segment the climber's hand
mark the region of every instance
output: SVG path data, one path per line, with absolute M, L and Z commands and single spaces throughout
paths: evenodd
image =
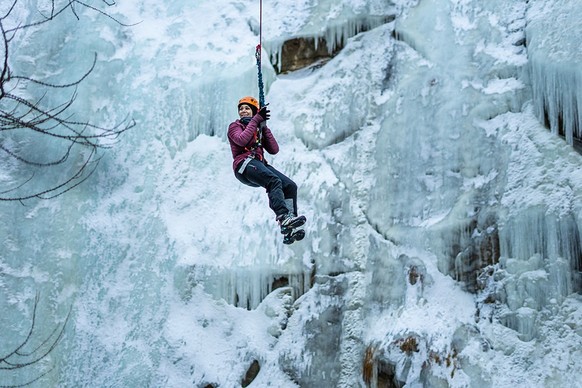
M 267 107 L 268 106 L 265 106 L 261 108 L 258 113 L 264 120 L 268 120 L 270 117 L 270 112 Z

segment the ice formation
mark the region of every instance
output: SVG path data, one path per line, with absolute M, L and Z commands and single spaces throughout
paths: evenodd
M 576 386 L 582 361 L 581 157 L 572 146 L 580 137 L 580 27 L 575 18 L 580 7 L 571 1 L 529 0 L 451 0 L 265 1 L 263 24 L 264 75 L 272 116 L 270 124 L 283 150 L 268 160 L 299 183 L 299 210 L 308 217 L 306 240 L 284 247 L 263 190 L 245 187 L 234 180 L 225 132 L 241 96 L 256 94 L 255 48 L 259 32 L 259 1 L 146 1 L 118 4 L 107 10 L 130 27 L 121 26 L 95 12 L 68 13 L 45 30 L 15 36 L 19 53 L 11 58 L 11 68 L 51 82 L 81 71 L 97 51 L 97 68 L 78 89 L 76 114 L 114 123 L 129 114 L 139 123 L 106 152 L 94 176 L 76 189 L 50 201 L 0 204 L 0 328 L 0 358 L 23 343 L 30 328 L 36 294 L 40 295 L 30 344 L 6 362 L 30 362 L 34 349 L 65 327 L 62 338 L 43 361 L 14 371 L 0 369 L 0 385 L 18 385 L 37 379 L 32 386 L 295 387 L 325 386 L 342 387 L 420 386 L 437 387 Z M 51 2 L 19 1 L 16 16 L 24 21 Z M 0 174 L 0 183 L 9 184 L 23 173 L 6 167 Z M 286 42 L 300 40 L 311 54 L 285 49 Z M 293 62 L 295 70 L 279 73 L 284 64 Z M 0 141 L 22 141 L 2 135 Z

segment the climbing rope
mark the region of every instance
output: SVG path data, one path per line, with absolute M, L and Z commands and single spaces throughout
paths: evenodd
M 262 75 L 261 56 L 262 34 L 262 0 L 260 0 L 260 6 L 259 39 L 259 43 L 256 47 L 255 57 L 257 65 L 258 73 L 258 78 L 259 100 L 259 105 L 261 109 L 264 105 L 265 107 L 264 88 L 263 79 Z

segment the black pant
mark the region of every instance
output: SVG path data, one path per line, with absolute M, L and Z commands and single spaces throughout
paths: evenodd
M 238 173 L 238 165 L 235 175 L 238 180 L 246 185 L 254 187 L 261 187 L 265 188 L 268 195 L 270 208 L 274 211 L 277 217 L 288 213 L 292 211 L 294 215 L 297 215 L 297 185 L 289 178 L 274 168 L 274 167 L 254 158 L 246 167 L 242 174 Z M 287 206 L 286 199 L 292 201 L 292 209 Z

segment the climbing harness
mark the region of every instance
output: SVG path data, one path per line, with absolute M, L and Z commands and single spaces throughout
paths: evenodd
M 249 156 L 252 158 L 258 157 L 259 160 L 263 160 L 262 159 L 261 155 L 257 155 L 256 152 L 256 148 L 261 147 L 262 131 L 258 129 L 256 130 L 253 136 L 253 145 L 250 147 L 245 147 L 245 151 L 250 151 L 251 153 Z
M 245 147 L 245 150 L 250 153 L 245 159 L 239 168 L 238 171 L 239 174 L 243 174 L 245 169 L 252 159 L 257 159 L 266 163 L 266 161 L 261 155 L 256 153 L 256 149 L 261 146 L 260 139 L 262 136 L 262 131 L 258 128 L 254 135 L 254 143 L 252 147 Z

